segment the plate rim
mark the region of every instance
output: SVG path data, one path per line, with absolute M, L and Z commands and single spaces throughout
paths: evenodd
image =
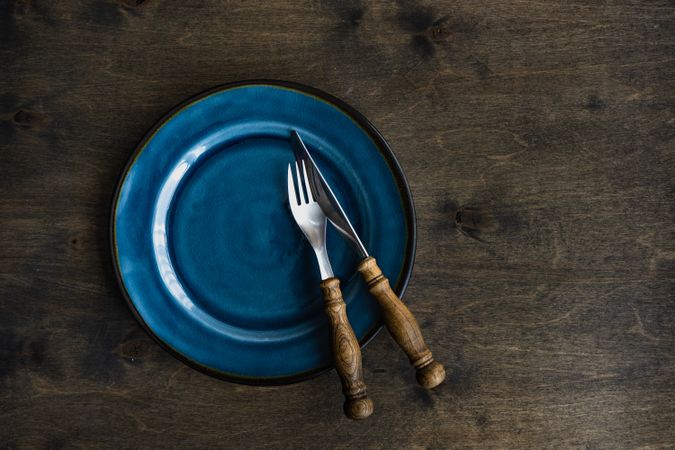
M 408 234 L 401 279 L 393 288 L 399 297 L 403 296 L 408 286 L 412 273 L 416 254 L 417 232 L 416 215 L 411 190 L 406 177 L 392 149 L 379 131 L 364 115 L 344 101 L 315 87 L 295 82 L 275 79 L 249 79 L 221 84 L 199 92 L 183 100 L 174 106 L 158 120 L 154 124 L 144 135 L 128 158 L 116 181 L 109 214 L 109 241 L 114 272 L 117 284 L 133 316 L 149 336 L 171 355 L 188 366 L 214 378 L 245 385 L 264 386 L 287 385 L 309 380 L 335 368 L 333 364 L 319 367 L 295 374 L 281 377 L 265 377 L 241 376 L 209 367 L 191 359 L 172 347 L 158 336 L 144 320 L 133 303 L 122 279 L 115 236 L 115 216 L 122 187 L 129 171 L 148 142 L 171 118 L 187 107 L 213 94 L 245 86 L 269 86 L 297 91 L 314 97 L 342 111 L 361 128 L 374 142 L 377 149 L 384 158 L 397 184 L 406 218 L 406 226 Z M 364 336 L 359 343 L 362 349 L 381 331 L 383 324 L 381 319 Z

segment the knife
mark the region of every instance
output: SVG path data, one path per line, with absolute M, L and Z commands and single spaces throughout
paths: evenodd
M 375 297 L 382 311 L 386 327 L 400 348 L 405 352 L 416 371 L 416 377 L 419 384 L 428 389 L 432 389 L 442 383 L 446 376 L 444 367 L 434 359 L 423 338 L 420 327 L 413 315 L 392 289 L 388 280 L 379 268 L 375 259 L 367 251 L 344 211 L 298 133 L 293 129 L 291 136 L 295 157 L 299 164 L 304 160 L 310 174 L 309 181 L 316 199 L 327 218 L 343 236 L 349 240 L 363 259 L 356 268 L 363 277 L 371 294 Z

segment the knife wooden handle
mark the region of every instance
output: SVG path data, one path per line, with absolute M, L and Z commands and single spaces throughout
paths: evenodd
M 428 389 L 432 389 L 442 383 L 446 376 L 444 367 L 434 359 L 431 352 L 425 344 L 419 325 L 413 315 L 391 288 L 388 280 L 384 275 L 373 257 L 367 257 L 358 265 L 358 270 L 362 275 L 368 286 L 369 290 L 377 300 L 383 313 L 385 324 L 390 333 L 399 346 L 403 349 L 416 371 L 416 377 L 419 384 Z
M 363 380 L 362 359 L 359 343 L 348 320 L 345 303 L 342 296 L 339 279 L 335 278 L 329 278 L 321 282 L 321 287 L 325 301 L 325 308 L 330 322 L 332 347 L 335 365 L 341 380 L 343 392 L 345 396 L 344 411 L 347 417 L 357 420 L 364 419 L 372 414 L 374 408 L 371 400 L 367 395 L 366 385 Z

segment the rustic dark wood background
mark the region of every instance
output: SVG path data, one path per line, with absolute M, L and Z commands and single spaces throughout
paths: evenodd
M 490 448 L 661 448 L 675 445 L 675 4 L 670 0 L 406 1 L 187 1 L 169 0 L 93 1 L 1 0 L 0 5 L 0 448 Z M 159 348 L 136 324 L 115 283 L 108 244 L 108 213 L 116 179 L 135 146 L 155 121 L 180 100 L 220 83 L 252 78 L 279 78 L 313 85 L 344 99 L 368 116 L 389 140 L 409 179 L 417 206 L 419 239 L 413 279 L 405 299 L 422 324 L 432 351 L 449 367 L 448 382 L 431 394 L 416 386 L 406 359 L 385 332 L 364 349 L 365 377 L 377 407 L 373 417 L 357 424 L 342 417 L 339 382 L 334 371 L 302 384 L 270 388 L 247 387 L 218 381 L 186 367 Z

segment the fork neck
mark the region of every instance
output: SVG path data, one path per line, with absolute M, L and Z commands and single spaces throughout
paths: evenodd
M 326 247 L 324 246 L 314 248 L 320 271 L 321 279 L 324 280 L 334 277 L 334 274 L 331 266 Z

